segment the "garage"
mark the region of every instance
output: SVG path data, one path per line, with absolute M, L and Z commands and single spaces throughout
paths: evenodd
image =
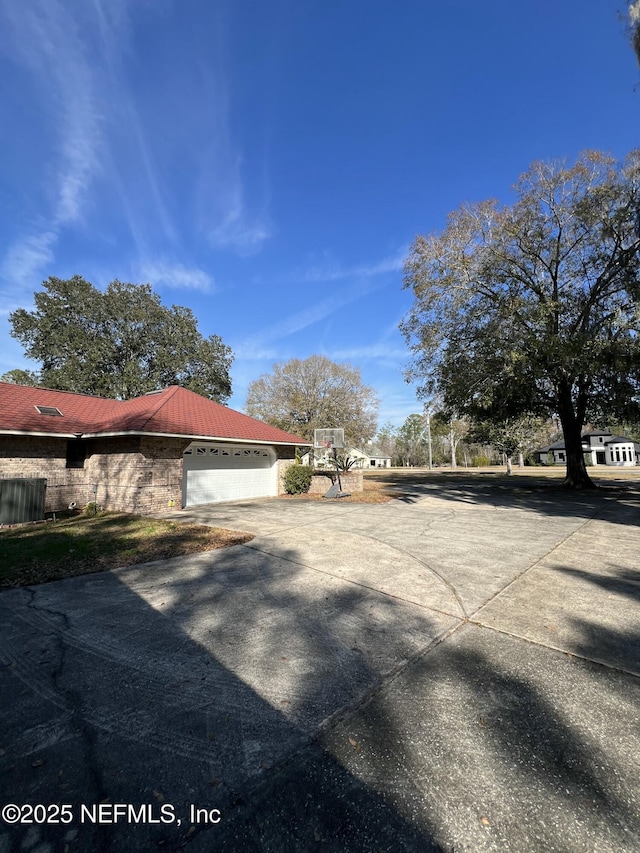
M 266 446 L 193 443 L 184 451 L 183 468 L 183 506 L 187 507 L 210 503 L 273 496 L 277 494 L 275 454 L 272 448 Z

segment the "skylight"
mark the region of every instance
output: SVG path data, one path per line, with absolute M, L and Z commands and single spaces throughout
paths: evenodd
M 35 407 L 38 412 L 42 415 L 57 417 L 62 416 L 62 412 L 56 407 L 48 406 L 40 406 L 36 405 Z

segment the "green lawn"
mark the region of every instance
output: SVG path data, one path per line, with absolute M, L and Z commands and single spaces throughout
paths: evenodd
M 126 514 L 105 513 L 94 517 L 77 516 L 0 530 L 0 587 L 12 587 L 38 583 L 125 566 L 238 544 L 253 539 L 251 534 L 204 526 L 167 521 Z

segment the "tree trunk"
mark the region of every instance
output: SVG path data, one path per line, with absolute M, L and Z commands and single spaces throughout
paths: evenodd
M 454 469 L 457 467 L 456 452 L 456 446 L 454 433 L 452 427 L 450 434 L 450 442 L 451 464 L 451 468 Z
M 507 455 L 506 460 L 506 466 L 507 470 L 506 471 L 507 475 L 512 475 L 512 457 Z
M 519 468 L 524 468 L 524 460 L 523 453 L 519 451 L 518 456 L 518 464 Z
M 587 473 L 582 447 L 581 432 L 583 425 L 576 416 L 569 387 L 559 389 L 558 402 L 559 414 L 561 422 L 565 444 L 566 462 L 566 476 L 562 486 L 571 489 L 598 488 Z

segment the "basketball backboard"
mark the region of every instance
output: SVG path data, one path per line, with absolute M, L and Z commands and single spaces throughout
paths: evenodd
M 314 447 L 325 449 L 340 449 L 344 448 L 344 428 L 325 428 L 314 430 Z

